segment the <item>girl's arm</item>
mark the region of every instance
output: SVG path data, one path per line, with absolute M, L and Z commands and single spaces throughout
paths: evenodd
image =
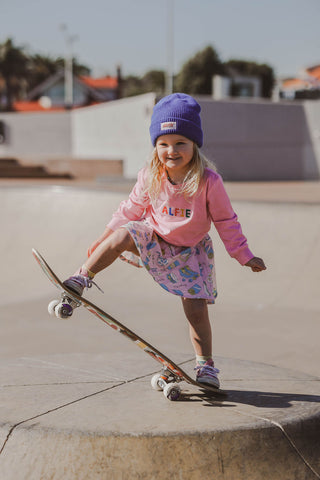
M 142 169 L 138 174 L 138 179 L 127 200 L 121 202 L 117 210 L 101 236 L 88 248 L 88 256 L 92 255 L 95 249 L 118 228 L 130 221 L 139 220 L 143 217 L 146 209 L 149 204 L 149 196 L 146 190 L 146 177 L 147 173 L 146 169 Z
M 248 247 L 247 239 L 243 234 L 237 215 L 234 211 L 220 175 L 215 173 L 210 179 L 208 186 L 207 197 L 208 206 L 211 217 L 229 255 L 239 261 L 240 264 L 248 266 L 255 272 L 263 270 L 266 268 L 262 259 L 255 257 Z
M 142 219 L 144 217 L 145 211 L 150 204 L 150 198 L 148 193 L 146 190 L 147 168 L 145 168 L 139 171 L 137 181 L 130 194 L 128 199 L 121 202 L 117 210 L 113 215 L 112 220 L 108 223 L 108 227 L 112 230 L 115 230 L 130 221 L 134 221 Z

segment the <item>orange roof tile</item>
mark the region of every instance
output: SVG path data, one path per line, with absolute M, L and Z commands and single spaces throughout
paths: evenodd
M 282 88 L 288 88 L 288 89 L 292 88 L 296 88 L 300 87 L 304 88 L 308 86 L 308 82 L 305 81 L 297 78 L 290 78 L 292 79 L 287 79 L 282 82 Z
M 311 67 L 306 69 L 306 72 L 310 75 L 316 78 L 316 79 L 320 80 L 320 65 L 316 65 L 318 66 Z
M 54 111 L 63 111 L 65 107 L 57 107 L 45 108 L 37 101 L 16 101 L 18 102 L 14 102 L 13 106 L 15 111 L 20 112 L 26 112 L 39 111 L 43 112 Z
M 65 108 L 63 106 L 57 107 L 59 106 L 54 106 L 49 108 L 45 108 L 37 101 L 20 101 L 18 102 L 14 102 L 13 107 L 14 107 L 14 111 L 23 113 L 24 112 L 45 112 L 43 113 L 50 112 L 65 111 Z M 76 105 L 72 107 L 72 109 L 76 109 L 85 108 L 94 105 L 99 104 L 99 102 L 93 102 L 90 102 L 90 105 L 83 106 L 81 105 Z
M 113 89 L 118 87 L 118 79 L 115 77 L 110 77 L 110 76 L 99 78 L 95 78 L 83 76 L 79 77 L 84 83 L 93 88 L 98 88 L 96 89 L 103 88 L 108 88 Z

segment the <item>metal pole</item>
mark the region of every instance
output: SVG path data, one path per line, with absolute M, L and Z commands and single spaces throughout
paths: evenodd
M 166 82 L 165 90 L 167 95 L 173 93 L 173 88 L 174 66 L 174 0 L 167 0 L 167 61 Z
M 64 65 L 64 86 L 65 84 L 64 93 L 64 100 L 65 108 L 68 109 L 72 108 L 73 104 L 73 62 L 72 45 L 74 41 L 78 38 L 77 35 L 68 35 L 68 29 L 66 25 L 62 24 L 59 29 L 64 33 L 66 44 L 66 49 Z
M 66 56 L 65 61 L 65 106 L 67 109 L 72 108 L 73 102 L 73 62 L 71 50 L 71 45 L 70 38 L 67 43 L 68 43 L 68 47 Z

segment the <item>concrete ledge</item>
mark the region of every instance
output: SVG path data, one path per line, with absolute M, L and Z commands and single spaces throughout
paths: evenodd
M 180 402 L 168 402 L 161 393 L 152 390 L 149 384 L 153 366 L 157 371 L 157 364 L 138 352 L 126 356 L 122 362 L 108 358 L 108 354 L 92 355 L 62 355 L 12 360 L 3 365 L 2 406 L 2 425 L 0 437 L 3 443 L 0 459 L 0 477 L 7 480 L 86 479 L 161 479 L 210 480 L 214 479 L 259 480 L 319 479 L 320 463 L 320 383 L 318 378 L 262 364 L 218 358 L 217 363 L 223 374 L 223 387 L 229 391 L 229 398 L 219 401 L 184 383 L 184 396 Z M 192 371 L 193 361 L 180 354 L 179 359 L 188 371 Z
M 26 179 L 30 178 L 35 179 L 47 178 L 55 179 L 53 178 L 71 179 L 72 177 L 69 172 L 53 173 L 48 172 L 44 165 L 39 164 L 37 165 L 32 164 L 30 165 L 22 163 L 16 159 L 5 158 L 3 159 L 0 158 L 0 178 L 21 178 Z
M 94 180 L 100 177 L 113 177 L 115 178 L 123 176 L 123 160 L 119 159 L 111 160 L 113 159 L 89 159 L 62 158 L 60 159 L 49 159 L 43 162 L 50 172 L 57 174 L 67 172 L 77 179 Z

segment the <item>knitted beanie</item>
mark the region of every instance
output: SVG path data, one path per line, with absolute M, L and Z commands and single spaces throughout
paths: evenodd
M 168 134 L 180 134 L 195 142 L 200 147 L 203 145 L 203 134 L 201 126 L 201 121 L 200 114 L 201 108 L 194 98 L 186 94 L 180 93 L 174 93 L 163 98 L 154 106 L 151 121 L 150 130 L 151 141 L 155 147 L 157 137 Z

